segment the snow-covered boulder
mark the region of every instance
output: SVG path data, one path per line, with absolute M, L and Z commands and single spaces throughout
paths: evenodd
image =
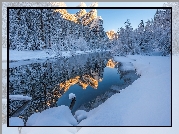
M 74 116 L 77 121 L 80 122 L 85 119 L 87 118 L 87 112 L 83 110 L 79 110 L 77 111 L 76 111 Z
M 69 95 L 69 99 L 75 98 L 77 96 L 75 94 L 71 93 Z

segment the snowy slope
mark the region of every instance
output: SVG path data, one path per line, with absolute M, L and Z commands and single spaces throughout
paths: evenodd
M 79 126 L 170 126 L 171 120 L 171 75 L 170 73 L 171 69 L 171 65 L 170 57 L 164 57 L 132 56 L 128 56 L 131 60 L 137 70 L 137 74 L 141 74 L 141 77 L 135 81 L 132 85 L 129 86 L 119 94 L 115 94 L 104 103 L 98 107 L 92 110 L 87 113 L 87 118 L 79 123 Z M 120 58 L 115 57 L 116 60 L 120 61 Z
M 77 122 L 72 115 L 70 109 L 66 106 L 62 105 L 62 106 L 52 108 L 45 110 L 44 111 L 40 113 L 36 113 L 30 116 L 27 122 L 27 126 L 76 126 L 77 124 Z
M 107 134 L 111 133 L 116 134 L 122 133 L 123 134 L 144 134 L 142 133 L 149 134 L 170 134 L 168 133 L 177 134 L 179 131 L 179 127 L 178 129 L 179 123 L 179 119 L 178 121 L 179 116 L 178 112 L 179 112 L 178 102 L 179 90 L 178 91 L 179 84 L 178 79 L 179 81 L 179 66 L 178 62 L 179 60 L 179 56 L 172 56 L 172 92 L 172 127 L 129 127 L 105 127 L 101 128 L 97 127 L 89 128 L 84 127 L 80 129 L 77 133 L 78 134 L 92 134 L 90 133 L 96 134 L 100 133 Z
M 114 123 L 118 123 L 118 125 L 170 125 L 170 72 L 170 57 L 162 57 L 132 56 L 127 56 L 128 60 L 132 62 L 138 73 L 142 76 L 119 94 L 114 95 L 110 98 L 103 104 L 93 110 L 86 112 L 84 116 L 86 119 L 81 121 L 78 126 L 85 125 L 117 125 Z M 132 133 L 132 134 L 144 132 L 147 134 L 155 133 L 153 134 L 161 133 L 165 134 L 169 133 L 175 134 L 179 130 L 178 127 L 179 122 L 176 117 L 173 121 L 173 127 L 176 129 L 168 128 L 147 128 L 111 128 L 81 128 L 77 133 L 76 128 L 72 129 L 66 127 L 67 133 L 69 129 L 74 132 L 71 133 L 84 134 L 88 134 L 92 133 L 95 134 L 102 133 L 106 134 L 111 133 L 117 134 L 120 132 L 124 134 Z M 179 110 L 176 104 L 178 103 L 177 100 L 178 93 L 177 87 L 179 86 L 177 81 L 179 64 L 176 64 L 179 58 L 175 57 L 174 61 L 175 65 L 172 69 L 176 72 L 173 76 L 174 81 L 173 86 L 173 92 L 176 92 L 173 95 L 174 100 L 173 103 L 173 116 L 178 117 L 177 111 Z M 23 134 L 30 134 L 35 132 L 40 133 L 45 131 L 44 129 L 36 128 L 33 129 L 29 128 L 23 128 Z M 45 129 L 53 134 L 57 134 L 58 132 L 50 128 Z M 7 128 L 3 125 L 3 132 L 7 132 Z M 115 57 L 116 60 L 121 61 L 121 58 Z M 85 112 L 78 112 L 79 116 Z

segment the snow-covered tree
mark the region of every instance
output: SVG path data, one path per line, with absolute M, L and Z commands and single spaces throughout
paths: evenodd
M 140 54 L 144 55 L 148 54 L 149 55 L 156 51 L 162 53 L 162 55 L 167 55 L 171 53 L 171 10 L 169 9 L 159 9 L 161 10 L 157 10 L 155 16 L 154 14 L 154 19 L 148 20 L 144 26 L 144 23 L 142 19 L 141 22 L 138 26 L 138 28 L 133 30 L 128 20 L 125 23 L 125 28 L 121 28 L 118 32 L 118 40 L 114 39 L 112 43 L 113 47 L 113 50 L 119 54 L 123 55 L 130 54 Z

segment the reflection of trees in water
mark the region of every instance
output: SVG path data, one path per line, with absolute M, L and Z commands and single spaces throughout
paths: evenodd
M 56 103 L 59 97 L 61 97 L 66 90 L 60 88 L 59 84 L 69 80 L 78 76 L 80 77 L 78 83 L 79 84 L 85 83 L 82 77 L 88 75 L 92 79 L 97 80 L 103 77 L 103 72 L 106 65 L 107 61 L 111 57 L 109 53 L 95 53 L 93 54 L 85 55 L 81 55 L 69 58 L 54 60 L 56 59 L 46 60 L 45 62 L 33 63 L 12 68 L 9 68 L 9 94 L 18 94 L 31 96 L 33 98 L 25 107 L 24 104 L 27 101 L 17 101 L 13 103 L 11 100 L 9 104 L 10 116 L 12 116 L 15 114 L 22 118 L 26 122 L 29 116 L 36 112 L 40 112 L 51 107 L 56 107 L 57 105 Z M 23 111 L 19 111 L 19 115 L 16 111 L 21 108 Z M 86 84 L 90 85 L 89 83 Z M 16 105 L 13 104 L 16 103 Z
M 121 93 L 119 91 L 115 90 L 111 90 L 107 91 L 104 93 L 98 96 L 92 100 L 90 100 L 90 101 L 86 103 L 81 105 L 76 111 L 79 110 L 84 110 L 88 112 L 89 111 L 92 109 L 93 109 L 97 107 L 101 104 L 103 103 L 109 98 L 116 93 Z
M 124 71 L 126 70 L 121 69 L 122 65 L 122 63 L 116 63 L 115 61 L 111 60 L 109 60 L 107 64 L 107 66 L 113 68 L 117 68 L 118 70 L 119 75 L 120 79 L 120 80 L 124 82 L 123 84 L 119 86 L 117 85 L 113 85 L 111 86 L 111 90 L 109 90 L 93 99 L 86 103 L 81 105 L 76 111 L 78 110 L 82 110 L 89 111 L 92 109 L 96 108 L 97 107 L 103 103 L 109 98 L 113 95 L 117 93 L 120 93 L 120 89 L 121 90 L 125 88 L 129 85 L 133 83 L 135 80 L 139 78 L 139 77 L 134 70 L 130 70 Z

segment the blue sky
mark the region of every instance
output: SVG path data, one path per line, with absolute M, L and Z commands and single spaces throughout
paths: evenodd
M 124 22 L 128 19 L 130 19 L 131 24 L 133 28 L 137 28 L 138 25 L 143 19 L 145 23 L 148 19 L 154 18 L 153 17 L 156 11 L 156 9 L 98 9 L 98 16 L 100 16 L 103 18 L 103 22 L 104 30 L 106 31 L 113 30 L 117 31 L 119 27 L 125 27 Z M 164 2 L 98 2 L 98 6 L 101 7 L 140 7 L 162 7 Z M 76 6 L 80 4 L 80 2 L 66 2 L 67 7 L 71 7 Z M 69 13 L 75 13 L 79 10 L 68 10 Z M 92 5 L 90 4 L 94 2 L 85 2 L 85 3 L 87 6 Z M 86 10 L 89 11 L 89 10 L 90 9 Z

